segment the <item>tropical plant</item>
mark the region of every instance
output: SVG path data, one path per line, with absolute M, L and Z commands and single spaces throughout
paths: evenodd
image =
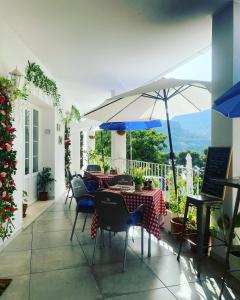
M 42 172 L 39 172 L 37 178 L 37 182 L 38 192 L 46 192 L 47 187 L 51 182 L 55 181 L 54 177 L 53 179 L 51 173 L 51 169 L 50 167 L 46 167 L 44 168 L 43 168 Z
M 130 172 L 132 176 L 134 184 L 137 185 L 142 185 L 145 179 L 144 175 L 145 173 L 145 169 L 143 168 L 133 168 L 131 172 Z
M 80 121 L 81 116 L 79 110 L 73 105 L 72 104 L 70 111 L 65 112 L 64 123 L 69 126 L 70 125 L 72 121 L 77 120 L 75 121 Z
M 102 161 L 102 167 L 104 171 L 104 173 L 108 172 L 110 169 L 110 164 L 108 162 L 104 161 L 103 163 Z
M 71 161 L 71 152 L 70 145 L 71 147 L 70 133 L 70 129 L 65 123 L 64 143 L 65 149 L 65 169 L 70 167 Z

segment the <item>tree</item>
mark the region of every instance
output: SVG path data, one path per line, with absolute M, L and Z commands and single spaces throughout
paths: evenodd
M 103 130 L 101 131 L 96 131 L 95 134 L 95 146 L 96 154 L 102 156 L 102 150 L 105 157 L 111 157 L 111 131 Z M 101 136 L 102 134 L 102 138 Z
M 179 152 L 176 158 L 176 164 L 181 165 L 186 165 L 186 157 L 188 153 L 191 155 L 192 159 L 192 164 L 193 166 L 197 166 L 201 168 L 205 166 L 206 157 L 205 150 L 203 154 L 200 153 L 195 151 L 185 150 L 186 151 Z
M 166 148 L 165 140 L 166 136 L 153 129 L 148 130 L 132 131 L 131 134 L 133 154 L 133 159 L 143 161 L 157 163 L 167 163 L 169 158 L 169 154 L 161 151 Z M 111 156 L 111 131 L 106 131 L 102 130 L 102 136 L 104 156 Z M 101 156 L 102 154 L 101 131 L 96 131 L 95 136 L 96 141 L 95 145 L 96 153 Z M 130 132 L 127 132 L 127 155 L 127 159 L 130 159 Z
M 154 129 L 150 129 L 146 130 L 133 131 L 131 132 L 132 148 L 132 156 L 134 160 L 138 160 L 143 161 L 157 163 L 164 163 L 167 159 L 167 154 L 163 154 L 162 151 L 167 146 L 165 143 L 166 136 L 164 134 L 160 133 Z M 127 158 L 130 159 L 130 134 L 128 131 L 127 136 Z

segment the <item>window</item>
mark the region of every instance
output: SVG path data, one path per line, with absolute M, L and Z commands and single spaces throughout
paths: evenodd
M 30 168 L 30 112 L 29 110 L 25 110 L 25 173 L 26 175 L 29 174 Z
M 37 110 L 33 110 L 33 152 L 32 159 L 33 169 L 33 173 L 38 172 L 38 156 L 39 156 L 38 152 L 39 136 L 38 138 L 39 124 L 39 115 Z
M 38 172 L 39 166 L 39 113 L 37 110 L 33 109 L 32 110 L 26 109 L 25 112 L 25 175 Z

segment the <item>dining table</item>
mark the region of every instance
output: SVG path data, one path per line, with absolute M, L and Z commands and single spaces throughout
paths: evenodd
M 130 212 L 133 212 L 139 205 L 144 204 L 143 226 L 149 234 L 149 239 L 151 239 L 151 234 L 159 240 L 160 240 L 160 228 L 162 224 L 160 223 L 161 216 L 166 216 L 167 212 L 166 207 L 164 201 L 162 190 L 158 188 L 151 190 L 144 190 L 140 192 L 136 192 L 132 187 L 128 188 L 125 186 L 120 188 L 114 189 L 114 186 L 109 189 L 104 189 L 104 191 L 117 193 L 122 195 Z M 91 238 L 95 240 L 96 236 L 98 225 L 98 219 L 96 211 L 93 215 L 91 227 Z M 149 257 L 151 252 L 149 248 Z
M 90 171 L 92 172 L 86 171 L 84 173 L 84 177 L 86 177 L 90 179 L 96 180 L 99 188 L 105 188 L 112 184 L 113 183 L 113 179 L 116 174 L 104 174 L 103 172 L 95 171 L 97 172 Z

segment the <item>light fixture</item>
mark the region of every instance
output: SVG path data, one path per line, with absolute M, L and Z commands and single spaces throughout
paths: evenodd
M 10 72 L 9 73 L 11 77 L 11 81 L 13 84 L 15 88 L 19 88 L 20 82 L 22 75 L 20 71 L 19 71 L 17 67 L 12 71 Z

